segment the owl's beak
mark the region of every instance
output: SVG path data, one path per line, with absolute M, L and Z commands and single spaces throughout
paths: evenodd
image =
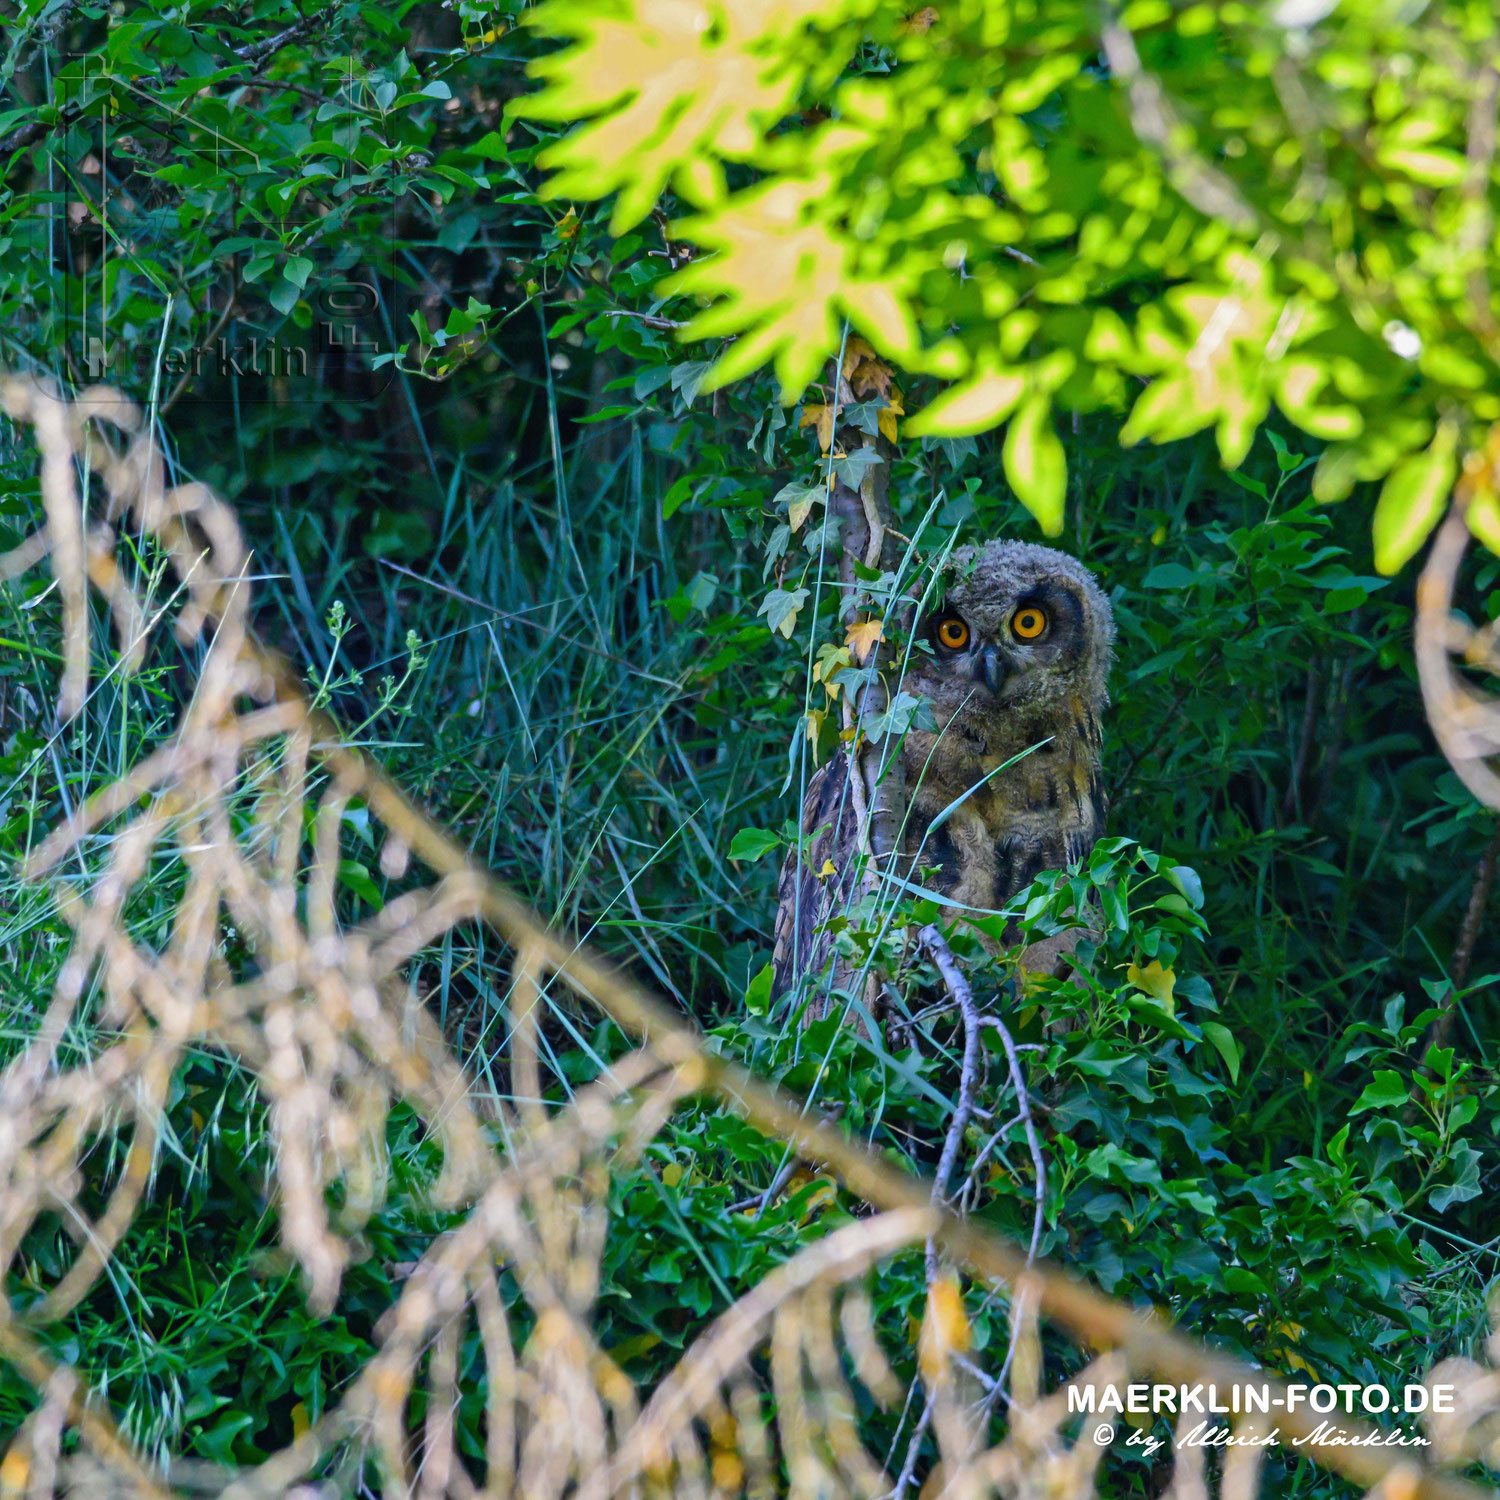
M 993 695 L 999 696 L 1007 675 L 1007 666 L 997 647 L 992 645 L 984 648 L 975 658 L 973 673 L 976 680 L 983 682 Z

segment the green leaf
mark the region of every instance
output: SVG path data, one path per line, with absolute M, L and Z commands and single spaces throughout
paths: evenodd
M 1142 580 L 1142 586 L 1149 589 L 1182 589 L 1192 587 L 1203 581 L 1203 575 L 1194 571 L 1179 563 L 1164 563 L 1151 568 Z
M 874 741 L 886 736 L 900 737 L 914 727 L 925 728 L 935 727 L 931 705 L 925 698 L 920 699 L 904 691 L 899 691 L 887 707 L 864 722 L 865 733 Z
M 1382 574 L 1394 574 L 1419 550 L 1442 517 L 1456 476 L 1456 431 L 1450 423 L 1442 423 L 1428 448 L 1397 466 L 1386 479 L 1377 502 L 1373 520 L 1375 565 Z
M 268 300 L 277 311 L 285 315 L 290 313 L 301 298 L 301 288 L 292 281 L 282 278 L 274 284 L 268 294 Z
M 770 590 L 757 612 L 757 616 L 764 615 L 771 630 L 779 632 L 785 639 L 790 639 L 796 624 L 797 616 L 809 596 L 809 591 L 805 588 L 785 590 L 779 588 Z
M 662 507 L 662 516 L 664 520 L 670 518 L 693 495 L 693 486 L 689 476 L 683 475 L 676 480 L 663 498 Z
M 784 486 L 773 498 L 773 505 L 785 504 L 787 508 L 787 523 L 793 534 L 800 529 L 814 505 L 825 502 L 827 498 L 827 488 L 824 484 L 806 485 L 794 483 Z
M 767 963 L 754 976 L 747 987 L 745 998 L 746 1009 L 751 1015 L 762 1016 L 768 1014 L 770 1007 L 770 996 L 774 975 L 773 964 Z
M 1431 148 L 1415 149 L 1393 147 L 1380 150 L 1376 155 L 1379 163 L 1423 185 L 1435 187 L 1453 186 L 1462 182 L 1466 171 L 1465 157 L 1459 152 Z
M 862 446 L 845 455 L 834 458 L 831 463 L 832 471 L 836 478 L 853 489 L 859 488 L 870 469 L 883 462 L 880 456 L 872 447 Z
M 1241 1053 L 1233 1033 L 1221 1023 L 1205 1021 L 1200 1023 L 1200 1028 L 1207 1039 L 1223 1059 L 1230 1072 L 1232 1081 L 1238 1082 L 1241 1060 Z
M 377 910 L 383 907 L 383 898 L 380 890 L 363 864 L 350 860 L 341 860 L 337 866 L 338 882 Z
M 670 364 L 647 369 L 635 378 L 631 393 L 637 400 L 641 400 L 673 379 L 674 369 Z
M 772 831 L 751 827 L 739 829 L 732 839 L 728 851 L 728 858 L 737 861 L 754 861 L 779 848 L 782 842 L 781 837 Z
M 672 389 L 681 395 L 685 405 L 690 408 L 696 398 L 711 367 L 711 361 L 687 361 L 672 367 L 670 378 Z
M 1443 1212 L 1454 1203 L 1467 1201 L 1478 1196 L 1481 1191 L 1480 1169 L 1481 1159 L 1479 1153 L 1466 1143 L 1459 1143 L 1454 1149 L 1455 1175 L 1453 1181 L 1433 1189 L 1429 1200 L 1431 1207 L 1438 1212 Z
M 1187 900 L 1195 910 L 1201 910 L 1204 902 L 1204 893 L 1200 877 L 1193 868 L 1183 865 L 1169 867 L 1163 874 Z
M 1051 423 L 1049 397 L 1039 393 L 1027 397 L 1009 423 L 1002 456 L 1006 476 L 1014 492 L 1038 522 L 1046 536 L 1059 535 L 1063 526 L 1066 483 L 1066 460 L 1063 448 Z
M 1350 1111 L 1351 1115 L 1374 1109 L 1387 1110 L 1399 1108 L 1405 1104 L 1409 1096 L 1409 1087 L 1397 1072 L 1388 1069 L 1377 1071 L 1373 1080 L 1365 1089 Z
M 464 154 L 480 156 L 489 160 L 504 161 L 509 159 L 509 150 L 502 136 L 491 129 L 475 142 L 466 145 L 461 148 Z

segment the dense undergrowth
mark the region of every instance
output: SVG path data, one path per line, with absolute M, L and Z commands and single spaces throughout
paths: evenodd
M 589 215 L 546 213 L 527 197 L 530 139 L 519 131 L 485 186 L 417 207 L 378 175 L 334 242 L 381 286 L 390 327 L 420 308 L 462 348 L 435 381 L 400 363 L 272 390 L 209 377 L 164 415 L 171 461 L 232 497 L 257 549 L 257 620 L 364 745 L 544 915 L 608 952 L 736 1054 L 916 1169 L 931 1171 L 953 1102 L 953 1021 L 939 1016 L 887 1045 L 769 1011 L 755 982 L 769 955 L 776 860 L 730 858 L 741 829 L 781 832 L 811 765 L 803 724 L 814 645 L 832 632 L 831 599 L 783 639 L 759 613 L 769 574 L 815 581 L 833 568 L 795 540 L 768 564 L 782 484 L 811 476 L 817 448 L 763 379 L 698 396 L 702 351 L 677 347 L 653 286 L 668 262 L 659 233 L 612 243 Z M 1066 546 L 1098 573 L 1120 626 L 1105 749 L 1111 837 L 1081 879 L 1140 882 L 1079 981 L 1012 1015 L 1042 1110 L 1049 1188 L 1042 1250 L 1124 1297 L 1163 1304 L 1187 1327 L 1276 1367 L 1396 1387 L 1480 1338 L 1496 1269 L 1500 928 L 1483 924 L 1456 996 L 1451 973 L 1475 873 L 1496 826 L 1449 774 L 1423 723 L 1411 656 L 1411 577 L 1373 578 L 1363 516 L 1313 503 L 1307 440 L 1266 432 L 1238 473 L 1223 473 L 1208 438 L 1124 451 L 1115 421 L 1091 417 L 1064 434 L 1070 479 Z M 247 1462 L 287 1441 L 360 1365 L 402 1273 L 442 1224 L 422 1204 L 435 1165 L 415 1119 L 391 1142 L 398 1183 L 330 1320 L 313 1320 L 280 1256 L 262 1172 L 269 1145 L 253 1089 L 207 1055 L 180 1080 L 150 1202 L 60 1344 L 146 1445 Z M 648 1386 L 716 1311 L 794 1249 L 860 1210 L 826 1180 L 799 1172 L 767 1199 L 784 1153 L 722 1111 L 690 1103 L 614 1193 L 597 1329 L 631 1374 Z M 1 1028 L 12 1042 L 34 1026 L 64 953 L 47 895 L 18 884 L 15 863 L 45 827 L 160 741 L 191 684 L 191 662 L 161 662 L 136 682 L 106 674 L 76 725 L 55 725 L 55 602 L 39 572 L 0 590 Z M 898 443 L 891 499 L 919 546 L 1038 531 L 1007 488 L 994 442 Z M 506 1033 L 509 956 L 486 932 L 464 929 L 418 965 L 417 982 L 480 1082 L 509 1092 L 492 1061 Z M 558 1095 L 598 1072 L 623 1039 L 580 1006 L 551 996 L 543 1041 Z M 970 1182 L 971 1211 L 1025 1240 L 1035 1179 L 1019 1133 L 1008 1132 Z M 924 1278 L 914 1255 L 880 1279 L 875 1307 L 894 1348 L 910 1346 Z M 36 518 L 30 455 L 8 436 L 0 514 L 7 544 Z M 407 131 L 473 166 L 495 110 L 429 118 Z M 388 893 L 357 805 L 343 873 L 353 915 Z M 499 100 L 517 84 L 504 49 L 471 59 L 470 87 Z M 1005 1339 L 1004 1305 L 975 1287 L 969 1302 L 977 1348 Z M 0 1434 L 14 1428 L 35 1400 L 16 1375 L 0 1369 Z M 117 292 L 141 342 L 150 341 L 151 287 L 141 279 Z M 1470 578 L 1480 609 L 1500 615 L 1500 567 L 1484 560 Z M 134 918 L 147 933 L 169 920 L 174 888 L 168 875 Z M 1002 1126 L 1013 1103 L 994 1056 L 985 1098 Z M 25 273 L 60 288 L 86 271 L 65 259 Z M 39 1279 L 55 1274 L 60 1240 L 27 1247 Z M 487 306 L 486 339 L 463 347 L 470 298 Z M 138 395 L 169 386 L 151 361 L 123 382 Z M 1437 1006 L 1453 1012 L 1445 1050 L 1425 1052 Z M 1120 1493 L 1147 1492 L 1150 1473 L 1122 1459 Z M 1044 1032 L 1046 1008 L 1078 1014 L 1075 1031 Z M 179 190 L 155 184 L 148 206 L 165 215 Z M 1307 1470 L 1296 1493 L 1335 1489 Z M 477 1389 L 459 1417 L 478 1432 Z M 976 953 L 979 989 L 1001 993 Z M 994 1130 L 973 1126 L 969 1162 Z
M 1201 452 L 1119 455 L 1085 432 L 1076 469 L 1112 485 L 1108 509 L 1082 504 L 1074 546 L 1106 580 L 1122 629 L 1107 740 L 1112 830 L 1198 872 L 1193 901 L 1134 911 L 1093 966 L 1097 981 L 1049 1000 L 1084 1017 L 1082 1029 L 1030 1056 L 1032 1087 L 1043 1092 L 1050 1195 L 1041 1251 L 1278 1367 L 1396 1386 L 1479 1336 L 1494 1253 L 1486 1201 L 1493 1188 L 1493 940 L 1483 935 L 1437 1084 L 1417 1066 L 1487 830 L 1425 740 L 1407 654 L 1408 600 L 1361 574 L 1355 549 L 1301 492 L 1299 465 L 1270 449 L 1236 482 L 1217 475 Z M 730 861 L 729 842 L 745 826 L 777 828 L 789 810 L 787 744 L 801 709 L 803 654 L 753 620 L 756 534 L 739 516 L 687 509 L 663 521 L 658 497 L 685 462 L 652 449 L 668 431 L 689 451 L 721 441 L 722 422 L 671 411 L 617 420 L 618 458 L 600 464 L 597 427 L 569 439 L 560 505 L 555 472 L 433 476 L 427 550 L 373 557 L 358 516 L 313 497 L 245 507 L 259 535 L 261 618 L 369 746 L 529 899 L 672 996 L 729 1048 L 920 1169 L 932 1170 L 952 1102 L 952 1018 L 887 1051 L 828 1025 L 805 1032 L 745 994 L 768 956 L 774 860 Z M 311 1323 L 274 1249 L 275 1225 L 255 1164 L 268 1148 L 252 1091 L 206 1057 L 182 1083 L 153 1197 L 108 1280 L 73 1320 L 70 1354 L 99 1376 L 139 1436 L 241 1461 L 283 1442 L 357 1368 L 392 1289 L 438 1224 L 419 1206 L 432 1166 L 415 1125 L 394 1146 L 404 1190 L 380 1219 L 334 1319 Z M 793 1249 L 858 1208 L 803 1172 L 761 1211 L 783 1153 L 718 1110 L 683 1109 L 640 1170 L 618 1182 L 600 1318 L 608 1344 L 647 1385 L 717 1309 Z M 6 836 L 12 851 L 162 731 L 179 678 L 104 685 L 79 729 L 46 734 L 52 663 L 36 650 L 11 659 Z M 476 931 L 432 954 L 418 980 L 481 1080 L 506 1026 L 507 954 Z M 62 953 L 44 899 L 11 887 L 5 949 L 12 1034 L 39 1008 Z M 1026 534 L 979 451 L 913 480 L 958 496 L 937 525 Z M 971 1184 L 972 1211 L 1026 1240 L 1034 1176 L 1015 1130 Z M 621 1039 L 577 1006 L 558 1003 L 544 1037 L 560 1081 L 592 1077 Z M 882 1280 L 877 1306 L 898 1349 L 921 1305 L 924 1277 L 916 1258 Z M 351 815 L 346 883 L 376 903 L 381 884 L 358 809 Z M 1120 974 L 1154 958 L 1175 975 L 1165 1010 Z M 974 1294 L 975 1346 L 1004 1339 L 1004 1305 Z M 43 588 L 9 593 L 13 638 L 44 641 L 22 610 Z M 1003 1119 L 1008 1087 L 994 1058 L 985 1096 Z M 1044 1046 L 1038 1013 L 1011 1017 L 1023 1042 Z M 31 1398 L 8 1386 L 9 1425 Z M 992 1132 L 971 1126 L 971 1161 Z

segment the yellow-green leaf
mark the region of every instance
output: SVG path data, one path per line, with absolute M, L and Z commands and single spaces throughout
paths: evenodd
M 850 624 L 846 632 L 846 640 L 855 660 L 863 664 L 877 643 L 883 639 L 883 620 L 874 619 Z
M 1456 474 L 1456 432 L 1450 424 L 1442 423 L 1428 448 L 1399 464 L 1384 481 L 1373 518 L 1374 560 L 1378 571 L 1389 576 L 1399 570 L 1421 547 L 1443 514 Z
M 1465 519 L 1472 534 L 1493 553 L 1500 554 L 1500 504 L 1493 495 L 1485 493 L 1475 497 L 1465 510 Z
M 832 407 L 826 404 L 809 404 L 804 408 L 798 423 L 799 430 L 814 425 L 821 452 L 828 453 L 832 443 L 834 423 L 834 413 Z
M 1144 438 L 1164 442 L 1184 437 L 1210 424 L 1215 413 L 1198 400 L 1193 384 L 1186 372 L 1180 370 L 1158 377 L 1139 394 L 1120 433 L 1120 443 L 1130 447 Z
M 1066 459 L 1062 445 L 1051 423 L 1049 399 L 1042 394 L 1032 394 L 1022 404 L 1009 424 L 1002 456 L 1007 479 L 1017 496 L 1036 519 L 1047 536 L 1059 535 L 1063 526 L 1066 483 Z
M 1397 147 L 1381 150 L 1376 157 L 1379 163 L 1421 184 L 1436 187 L 1452 186 L 1463 180 L 1466 168 L 1464 155 L 1455 151 L 1431 148 L 1423 149 L 1406 149 Z
M 946 1377 L 951 1355 L 968 1353 L 971 1341 L 970 1328 L 957 1278 L 949 1271 L 929 1285 L 926 1311 L 919 1332 L 919 1367 L 928 1383 L 937 1383 Z
M 1127 968 L 1127 979 L 1130 983 L 1151 996 L 1170 1015 L 1174 1010 L 1175 973 L 1172 969 L 1164 967 L 1158 959 L 1154 959 L 1143 968 L 1133 964 Z
M 996 425 L 1014 411 L 1025 390 L 1025 377 L 1018 373 L 991 370 L 943 393 L 907 423 L 910 436 L 964 436 L 984 431 Z

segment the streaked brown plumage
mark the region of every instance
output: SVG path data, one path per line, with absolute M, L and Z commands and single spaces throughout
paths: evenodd
M 1086 856 L 1102 828 L 1106 801 L 1100 778 L 1101 728 L 1114 636 L 1112 611 L 1091 574 L 1074 559 L 1051 548 L 999 541 L 955 551 L 945 571 L 946 596 L 915 624 L 913 649 L 900 688 L 930 705 L 935 727 L 910 730 L 897 751 L 896 776 L 905 789 L 895 865 L 902 874 L 975 911 L 994 911 L 1045 870 L 1064 867 Z M 832 946 L 822 924 L 851 903 L 859 879 L 854 853 L 863 783 L 850 787 L 850 760 L 842 753 L 810 779 L 803 805 L 802 832 L 810 841 L 803 862 L 791 855 L 782 869 L 774 953 L 776 993 L 784 993 L 801 973 L 822 974 Z M 810 1012 L 823 1013 L 829 991 L 848 979 L 835 970 Z

